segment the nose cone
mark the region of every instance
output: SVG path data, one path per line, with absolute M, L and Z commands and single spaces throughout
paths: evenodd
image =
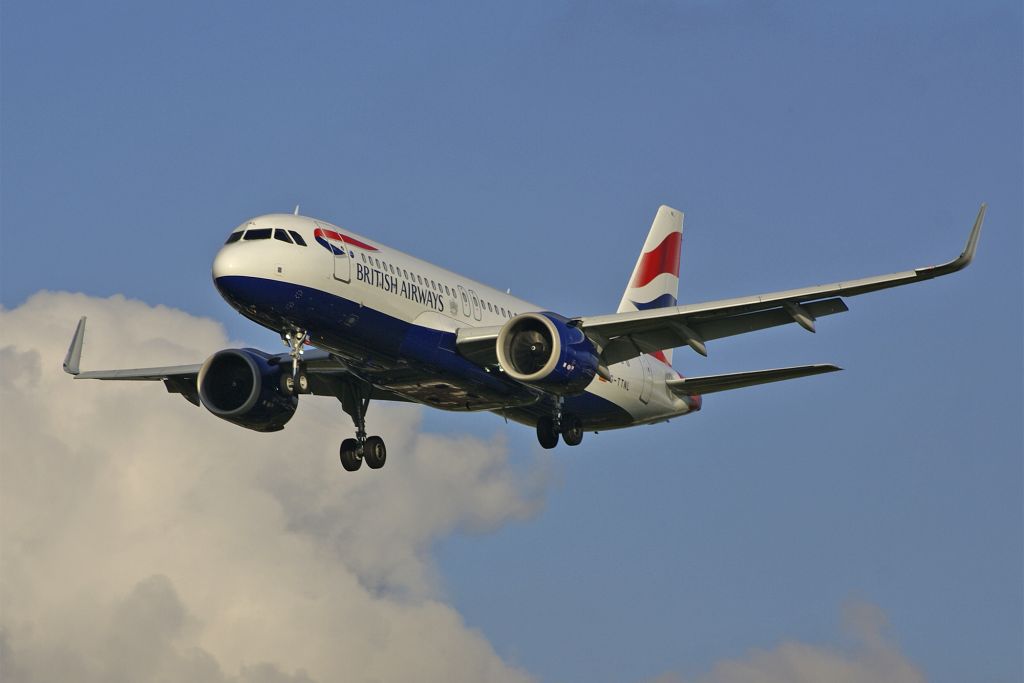
M 212 266 L 212 274 L 213 280 L 217 283 L 222 278 L 240 274 L 240 267 L 241 265 L 238 251 L 234 245 L 227 245 L 219 250 L 214 259 Z
M 248 279 L 245 275 L 251 275 L 247 266 L 244 251 L 235 244 L 228 244 L 220 249 L 214 259 L 212 266 L 212 278 L 218 291 L 225 300 L 236 309 L 251 303 L 246 295 L 246 289 L 245 284 Z

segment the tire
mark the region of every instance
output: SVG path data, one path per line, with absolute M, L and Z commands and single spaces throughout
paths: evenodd
M 308 393 L 308 376 L 304 373 L 300 371 L 297 384 L 290 374 L 282 374 L 280 382 L 281 391 L 287 396 L 292 396 L 297 394 Z M 296 392 L 296 383 L 298 388 Z
M 563 417 L 561 434 L 564 442 L 567 446 L 577 446 L 582 442 L 584 434 L 583 426 L 581 420 L 576 416 L 572 415 L 568 415 Z
M 360 445 L 356 439 L 346 439 L 341 443 L 340 450 L 340 459 L 342 467 L 347 471 L 351 472 L 356 471 L 362 466 L 363 458 L 360 454 Z
M 537 437 L 541 446 L 546 449 L 551 449 L 557 446 L 559 438 L 559 432 L 555 429 L 554 420 L 548 416 L 543 416 L 537 420 L 536 429 Z
M 372 436 L 367 438 L 364 446 L 363 458 L 366 462 L 367 466 L 373 469 L 379 469 L 384 466 L 386 459 L 386 447 L 382 438 L 378 436 Z

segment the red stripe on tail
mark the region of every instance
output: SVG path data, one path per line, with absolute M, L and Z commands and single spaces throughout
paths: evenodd
M 662 273 L 670 273 L 678 278 L 682 234 L 678 232 L 672 232 L 654 249 L 643 254 L 630 287 L 635 288 L 642 287 Z

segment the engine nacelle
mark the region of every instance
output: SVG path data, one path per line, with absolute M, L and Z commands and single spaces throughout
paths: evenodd
M 273 365 L 268 362 L 270 356 L 254 349 L 226 349 L 213 354 L 203 365 L 198 376 L 198 389 L 201 402 L 214 415 L 232 423 L 255 431 L 268 432 L 281 430 L 293 415 L 297 407 L 298 397 L 286 394 L 282 388 L 283 375 L 290 370 L 290 365 Z
M 523 313 L 509 320 L 502 328 L 497 339 L 497 358 L 507 375 L 521 382 L 542 387 L 555 393 L 571 395 L 583 392 L 595 376 L 599 363 L 598 353 L 593 344 L 579 328 L 569 325 L 566 318 L 550 312 L 537 313 Z

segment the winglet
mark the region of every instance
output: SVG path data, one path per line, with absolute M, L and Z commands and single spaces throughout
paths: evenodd
M 80 370 L 79 365 L 83 346 L 86 320 L 86 316 L 83 316 L 79 321 L 63 364 L 64 371 L 72 375 L 76 375 L 80 374 Z
M 964 249 L 962 253 L 955 259 L 940 265 L 927 268 L 920 268 L 916 270 L 919 276 L 926 278 L 935 277 L 959 271 L 968 266 L 971 262 L 975 254 L 988 204 L 982 203 Z
M 970 263 L 974 256 L 979 239 L 982 226 L 987 208 L 987 203 L 983 202 L 981 205 L 964 250 L 958 258 L 954 261 L 960 268 L 965 267 Z

